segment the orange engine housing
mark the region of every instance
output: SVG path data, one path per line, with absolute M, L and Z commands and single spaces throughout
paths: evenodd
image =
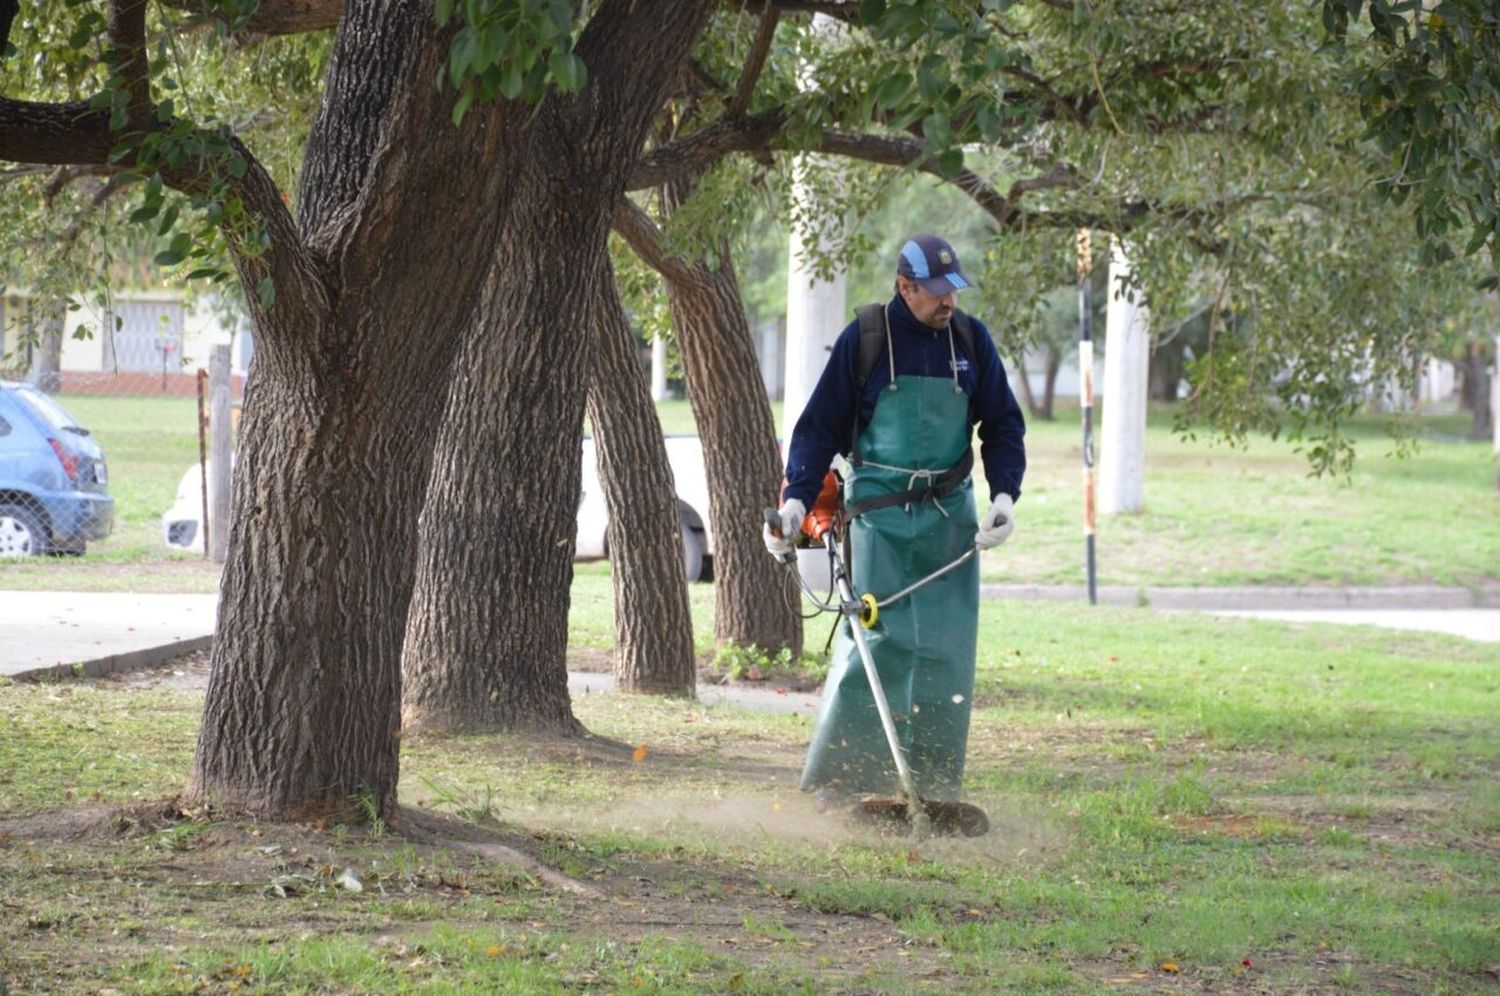
M 804 518 L 801 527 L 803 533 L 815 542 L 820 544 L 825 533 L 840 526 L 842 521 L 841 478 L 831 469 L 825 477 L 820 491 L 812 507 Z M 785 489 L 787 482 L 784 478 L 781 487 Z

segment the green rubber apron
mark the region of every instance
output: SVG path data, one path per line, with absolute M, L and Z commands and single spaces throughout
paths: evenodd
M 978 598 L 978 557 L 878 612 L 878 621 L 865 633 L 919 793 L 928 799 L 954 800 L 960 797 L 974 684 Z M 954 465 L 970 445 L 967 397 L 954 379 L 901 375 L 879 393 L 871 421 L 860 436 L 861 466 L 852 469 L 845 486 L 845 504 L 909 490 Z M 970 479 L 941 500 L 877 508 L 856 518 L 849 527 L 853 590 L 884 598 L 953 561 L 972 546 L 978 524 Z M 801 782 L 804 792 L 828 786 L 847 793 L 893 794 L 899 791 L 896 770 L 857 648 L 849 634 L 847 619 L 839 632 Z

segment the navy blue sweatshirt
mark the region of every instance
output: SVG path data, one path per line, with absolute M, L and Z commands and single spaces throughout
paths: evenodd
M 852 441 L 858 384 L 859 329 L 857 320 L 844 329 L 833 347 L 830 358 L 795 427 L 789 449 L 783 500 L 797 499 L 811 509 L 835 454 L 847 455 Z M 1025 420 L 1009 386 L 1001 360 L 985 326 L 970 315 L 974 336 L 974 356 L 968 355 L 959 337 L 953 337 L 958 360 L 958 382 L 969 398 L 968 422 L 979 426 L 980 456 L 992 498 L 1003 492 L 1019 499 L 1026 462 L 1024 446 Z M 917 321 L 898 294 L 891 302 L 888 310 L 896 376 L 953 377 L 948 333 Z M 883 348 L 858 403 L 858 426 L 861 432 L 871 419 L 878 394 L 891 380 L 887 350 Z

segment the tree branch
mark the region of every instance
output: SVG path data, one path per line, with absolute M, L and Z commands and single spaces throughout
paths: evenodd
M 755 85 L 762 71 L 772 43 L 780 14 L 779 9 L 769 8 L 762 15 L 752 49 L 747 60 L 736 90 L 727 110 L 728 116 L 736 116 L 744 113 L 749 105 Z
M 330 29 L 337 26 L 345 8 L 345 0 L 262 0 L 244 24 L 236 25 L 236 34 L 285 35 Z M 170 6 L 207 16 L 216 16 L 211 0 L 165 0 Z
M 621 197 L 618 203 L 612 222 L 613 230 L 627 242 L 636 255 L 669 281 L 681 281 L 690 279 L 692 275 L 688 266 L 679 258 L 668 252 L 663 244 L 663 232 L 646 212 L 626 197 Z
M 57 194 L 72 183 L 82 178 L 104 176 L 114 178 L 120 172 L 114 167 L 103 165 L 86 165 L 73 167 L 58 167 L 52 171 L 52 175 L 43 189 L 43 203 L 49 207 Z
M 627 184 L 628 190 L 640 190 L 663 185 L 679 177 L 697 175 L 729 153 L 737 151 L 751 152 L 768 149 L 786 124 L 784 114 L 778 110 L 754 115 L 722 118 L 684 137 L 641 156 L 633 169 Z
M 857 23 L 859 19 L 859 4 L 851 0 L 844 2 L 837 0 L 770 0 L 750 0 L 742 4 L 744 10 L 753 13 L 764 13 L 773 9 L 779 13 L 790 14 L 808 13 L 820 14 L 849 23 Z
M 179 168 L 161 169 L 164 184 L 172 189 L 191 194 L 205 193 L 215 181 L 225 181 L 245 205 L 246 213 L 263 225 L 270 239 L 270 248 L 263 256 L 243 243 L 244 231 L 224 229 L 249 289 L 262 277 L 270 274 L 281 288 L 298 288 L 284 299 L 327 302 L 326 286 L 319 268 L 303 244 L 274 180 L 237 137 L 228 137 L 229 154 L 244 161 L 245 171 L 237 178 L 227 171 L 228 156 L 221 160 L 199 159 Z M 136 165 L 135 145 L 127 146 L 123 155 L 112 158 L 120 134 L 110 130 L 107 111 L 91 109 L 86 102 L 47 104 L 0 98 L 0 160 L 33 165 L 43 164 L 124 171 Z
M 106 57 L 115 76 L 122 82 L 129 96 L 126 107 L 127 119 L 132 130 L 140 130 L 148 125 L 152 109 L 149 88 L 149 67 L 145 46 L 145 26 L 146 0 L 111 0 L 108 7 L 107 24 L 109 51 Z

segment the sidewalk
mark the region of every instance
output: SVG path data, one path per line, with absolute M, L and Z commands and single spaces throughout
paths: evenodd
M 0 591 L 0 676 L 28 679 L 50 676 L 100 675 L 156 665 L 210 645 L 216 615 L 217 595 Z M 1100 605 L 1145 607 L 1168 612 L 1192 611 L 1300 622 L 1353 624 L 1444 633 L 1485 642 L 1500 642 L 1500 584 L 1470 590 L 1434 587 L 1332 589 L 1314 588 L 1131 588 L 1109 585 L 1098 590 Z M 981 590 L 984 599 L 1086 602 L 1083 586 L 1014 586 L 987 584 Z M 770 700 L 769 704 L 800 711 L 807 705 Z M 579 689 L 593 687 L 586 680 Z
M 155 666 L 179 655 L 207 647 L 212 640 L 218 596 L 211 594 L 134 594 L 111 592 L 0 591 L 0 676 L 19 678 L 78 675 L 99 676 L 113 672 Z

